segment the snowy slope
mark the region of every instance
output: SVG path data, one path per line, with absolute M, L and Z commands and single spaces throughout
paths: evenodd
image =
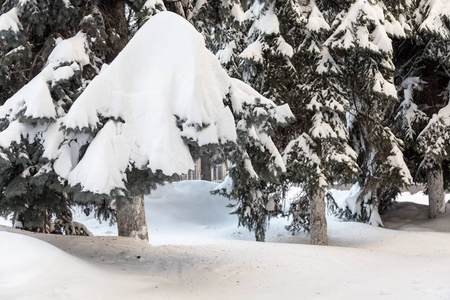
M 450 299 L 450 286 L 447 281 L 450 274 L 450 213 L 432 221 L 419 220 L 391 219 L 391 223 L 403 226 L 414 223 L 414 231 L 399 231 L 373 227 L 365 224 L 329 220 L 330 247 L 309 246 L 309 238 L 304 235 L 292 236 L 283 229 L 284 220 L 273 220 L 267 239 L 273 242 L 262 243 L 252 242 L 252 235 L 242 228 L 236 229 L 236 218 L 228 215 L 227 200 L 221 197 L 208 195 L 215 184 L 201 181 L 174 183 L 157 189 L 146 201 L 147 220 L 150 228 L 150 245 L 138 240 L 113 236 L 79 237 L 27 234 L 46 241 L 70 254 L 65 253 L 50 245 L 31 238 L 0 231 L 0 299 L 30 299 L 31 292 L 34 299 L 351 299 Z M 105 223 L 100 226 L 97 221 L 97 228 L 89 228 L 95 232 L 115 231 Z M 424 196 L 403 194 L 404 199 L 422 200 Z M 414 215 L 397 212 L 390 218 L 401 218 Z M 409 203 L 420 211 L 423 206 Z M 78 216 L 89 225 L 89 218 Z M 0 230 L 19 231 L 0 226 Z
M 0 299 L 105 299 L 126 299 L 131 292 L 135 295 L 144 294 L 138 289 L 142 287 L 141 281 L 147 277 L 141 277 L 136 280 L 131 277 L 123 283 L 123 272 L 113 271 L 107 271 L 66 253 L 49 244 L 28 236 L 0 231 Z M 145 289 L 156 285 L 156 280 L 146 278 Z

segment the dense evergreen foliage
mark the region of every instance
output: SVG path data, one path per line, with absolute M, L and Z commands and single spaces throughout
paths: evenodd
M 215 46 L 210 48 L 220 57 L 227 52 L 234 59 L 231 67 L 227 59 L 223 65 L 230 73 L 237 74 L 257 90 L 279 103 L 289 103 L 297 121 L 278 131 L 276 144 L 286 151 L 288 170 L 284 184 L 301 183 L 305 191 L 290 206 L 288 213 L 293 220 L 290 230 L 311 229 L 311 205 L 316 194 L 333 184 L 354 183 L 351 199 L 342 207 L 331 201 L 331 208 L 343 217 L 382 225 L 379 214 L 388 209 L 401 188 L 409 187 L 421 164 L 423 170 L 428 157 L 434 152 L 423 142 L 416 143 L 417 135 L 424 129 L 432 115 L 448 103 L 448 73 L 445 61 L 448 57 L 448 8 L 443 1 L 384 1 L 366 0 L 344 1 L 255 1 L 232 2 L 245 11 L 240 32 L 231 39 L 236 47 L 230 48 L 226 43 L 219 51 Z M 424 133 L 420 137 L 433 145 L 441 133 Z M 227 33 L 235 22 L 227 24 L 224 18 L 214 23 Z M 222 7 L 222 15 L 234 15 L 230 5 L 230 13 L 223 12 L 226 7 Z M 428 181 L 423 176 L 414 178 L 416 182 Z M 201 14 L 193 16 L 204 20 Z M 321 203 L 325 194 L 320 193 Z M 428 125 L 436 128 L 444 125 Z M 441 76 L 437 80 L 430 76 Z
M 109 62 L 116 56 L 128 41 L 128 30 L 132 32 L 134 24 L 154 13 L 160 6 L 153 7 L 141 1 L 134 1 L 128 10 L 129 18 L 125 19 L 125 1 L 119 1 L 33 1 L 17 1 L 12 0 L 2 2 L 0 20 L 0 101 L 0 136 L 0 185 L 2 192 L 0 196 L 0 213 L 5 216 L 14 213 L 17 226 L 22 226 L 27 229 L 47 232 L 55 230 L 51 220 L 55 216 L 70 222 L 71 218 L 70 207 L 75 200 L 85 205 L 94 203 L 98 214 L 109 218 L 111 208 L 102 201 L 94 200 L 89 197 L 72 197 L 65 187 L 65 183 L 58 178 L 51 166 L 56 153 L 44 153 L 44 144 L 49 142 L 58 133 L 60 120 L 68 111 L 76 99 L 99 72 L 105 62 Z M 114 14 L 124 17 L 114 20 Z
M 12 93 L 16 92 L 1 108 L 0 118 L 1 128 L 1 162 L 0 185 L 4 191 L 0 196 L 0 211 L 4 216 L 14 212 L 14 219 L 21 222 L 23 227 L 27 229 L 48 232 L 55 230 L 51 220 L 55 215 L 66 222 L 71 222 L 70 211 L 71 199 L 64 190 L 64 186 L 55 173 L 50 171 L 48 158 L 43 158 L 44 153 L 43 144 L 46 136 L 57 130 L 58 119 L 65 115 L 78 95 L 98 72 L 101 65 L 99 57 L 104 51 L 102 25 L 103 20 L 92 5 L 68 6 L 62 1 L 47 2 L 19 1 L 8 1 L 2 6 L 13 22 L 4 22 L 2 38 L 5 46 L 2 58 L 2 76 L 0 80 L 2 87 L 1 96 L 6 98 Z M 78 33 L 78 23 L 83 29 Z M 19 43 L 8 43 L 11 39 Z M 92 43 L 95 39 L 99 44 Z

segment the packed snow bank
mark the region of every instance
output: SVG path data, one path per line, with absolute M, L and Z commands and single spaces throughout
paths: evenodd
M 210 194 L 219 184 L 211 182 L 198 180 L 199 181 L 182 181 L 160 186 L 149 195 L 145 196 L 145 207 L 151 245 L 204 245 L 219 240 L 243 240 L 254 241 L 254 233 L 249 232 L 246 228 L 238 227 L 238 217 L 231 214 L 233 207 L 228 207 L 234 203 L 222 196 Z M 87 215 L 79 208 L 74 211 L 75 220 L 87 226 L 94 236 L 117 236 L 117 229 L 115 225 L 110 226 L 108 221 L 103 221 L 101 225 L 93 214 Z M 290 233 L 286 231 L 285 227 L 290 221 L 283 218 L 273 218 L 267 234 L 267 241 L 274 242 L 283 241 L 287 237 L 291 237 Z M 306 234 L 300 234 L 304 239 L 303 243 L 309 243 Z
M 131 292 L 139 296 L 143 287 L 150 288 L 154 286 L 156 280 L 148 280 L 145 285 L 140 281 L 135 282 L 131 280 L 125 284 L 122 280 L 123 275 L 114 271 L 108 273 L 80 259 L 74 257 L 47 243 L 34 238 L 23 235 L 0 231 L 0 299 L 106 299 L 130 299 L 126 296 Z
M 330 247 L 309 246 L 309 237 L 303 234 L 292 236 L 283 227 L 287 220 L 273 219 L 268 232 L 268 240 L 273 242 L 257 243 L 246 229 L 236 228 L 237 219 L 229 214 L 228 199 L 218 196 L 208 194 L 217 184 L 203 181 L 186 181 L 161 186 L 150 196 L 146 197 L 146 210 L 150 233 L 150 242 L 154 247 L 134 239 L 113 236 L 85 237 L 34 234 L 0 226 L 0 230 L 7 230 L 40 238 L 81 259 L 77 259 L 43 243 L 27 237 L 15 238 L 19 235 L 0 232 L 0 299 L 28 299 L 33 291 L 33 300 L 70 299 L 193 299 L 411 299 L 450 299 L 448 280 L 450 260 L 450 213 L 434 220 L 435 224 L 426 232 L 389 230 L 359 223 L 341 222 L 332 218 L 328 218 Z M 104 223 L 90 229 L 99 233 L 114 230 Z M 404 194 L 404 200 L 411 199 L 421 201 L 424 196 L 419 193 L 413 196 Z M 83 218 L 80 213 L 77 220 L 93 222 L 92 216 Z M 441 228 L 443 232 L 432 232 L 434 228 Z M 14 282 L 21 283 L 20 287 L 14 286 Z
M 34 235 L 48 240 L 61 248 L 95 264 L 89 269 L 82 263 L 72 266 L 73 258 L 67 255 L 65 261 L 56 257 L 55 264 L 41 277 L 24 286 L 16 287 L 0 283 L 0 297 L 11 300 L 31 298 L 35 300 L 70 299 L 163 299 L 367 299 L 449 299 L 450 289 L 447 282 L 450 259 L 450 241 L 447 234 L 401 232 L 382 229 L 362 224 L 340 223 L 338 227 L 331 227 L 331 239 L 338 247 L 323 247 L 295 244 L 269 243 L 229 240 L 212 240 L 202 245 L 145 247 L 141 242 L 128 238 L 106 237 L 85 237 L 79 238 L 50 235 Z M 53 247 L 35 248 L 32 239 L 28 238 L 19 244 L 11 240 L 13 246 L 23 249 L 32 249 L 46 260 L 54 259 Z M 1 265 L 19 266 L 8 268 L 13 277 L 22 272 L 20 258 L 2 253 Z M 40 261 L 30 259 L 29 263 L 32 269 L 43 266 Z M 63 265 L 69 268 L 60 271 Z M 0 248 L 6 243 L 3 239 Z M 0 273 L 3 279 L 6 273 Z

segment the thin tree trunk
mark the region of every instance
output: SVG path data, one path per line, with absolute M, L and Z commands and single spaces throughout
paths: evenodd
M 311 227 L 311 244 L 316 245 L 328 245 L 327 230 L 326 212 L 325 210 L 326 206 L 325 201 L 325 192 L 320 188 L 313 196 L 311 200 L 311 211 L 310 215 Z
M 265 242 L 265 230 L 266 232 L 265 224 L 265 220 L 261 220 L 261 219 L 257 221 L 257 224 L 255 230 L 255 240 L 258 242 Z
M 144 201 L 144 195 L 140 196 L 136 196 L 131 199 L 125 200 L 117 201 L 117 214 L 118 232 L 119 236 L 132 237 L 137 237 L 143 240 L 149 240 L 148 234 L 148 230 L 145 216 Z
M 445 203 L 445 198 L 443 186 L 443 171 L 441 165 L 437 168 L 429 171 L 427 175 L 428 183 L 429 212 L 429 218 L 434 218 L 439 215 L 445 213 L 446 206 Z

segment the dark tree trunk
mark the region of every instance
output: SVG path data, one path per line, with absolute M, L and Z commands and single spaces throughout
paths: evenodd
M 428 183 L 429 212 L 429 218 L 433 218 L 444 213 L 446 208 L 445 201 L 445 197 L 443 185 L 443 171 L 441 165 L 438 168 L 428 171 L 427 177 Z
M 144 195 L 140 196 L 136 196 L 130 199 L 117 201 L 117 213 L 118 235 L 128 237 L 137 237 L 143 240 L 148 240 L 148 230 L 145 216 L 144 199 Z
M 255 238 L 257 242 L 265 242 L 265 233 L 266 229 L 265 224 L 265 220 L 258 220 L 257 223 L 255 230 Z
M 105 21 L 105 28 L 109 38 L 107 42 L 109 50 L 106 56 L 106 63 L 111 63 L 114 59 L 126 45 L 129 39 L 128 32 L 128 25 L 125 12 L 125 0 L 118 0 L 114 1 L 108 0 L 100 0 L 99 7 Z
M 164 4 L 168 10 L 176 13 L 186 19 L 189 17 L 189 13 L 190 13 L 192 9 L 192 5 L 190 0 L 164 0 Z

